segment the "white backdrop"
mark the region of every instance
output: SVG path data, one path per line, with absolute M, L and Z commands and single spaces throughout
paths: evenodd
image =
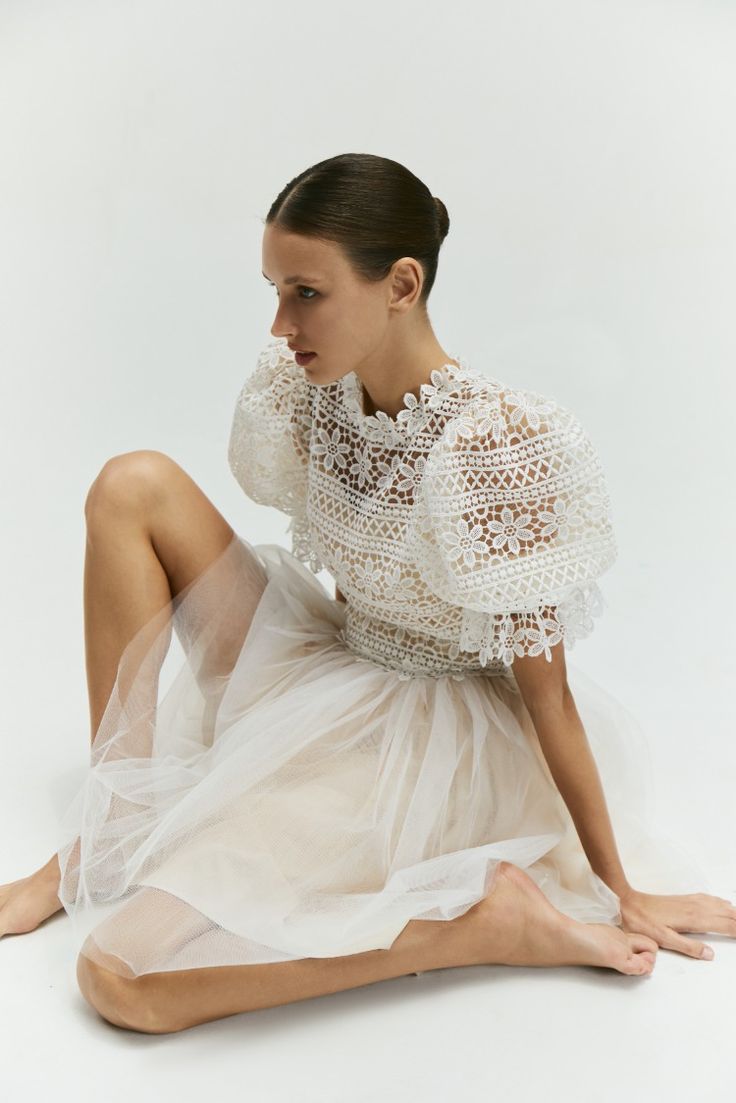
M 486 3 L 374 0 L 369 4 L 171 0 L 0 0 L 0 331 L 4 597 L 0 883 L 31 873 L 55 850 L 55 826 L 87 760 L 89 741 L 82 616 L 83 506 L 88 487 L 107 457 L 141 447 L 172 454 L 249 542 L 287 542 L 286 517 L 246 500 L 227 469 L 226 448 L 234 398 L 269 335 L 277 299 L 260 274 L 262 220 L 280 188 L 307 165 L 340 152 L 371 152 L 403 162 L 446 202 L 451 222 L 429 306 L 439 343 L 491 375 L 554 395 L 578 414 L 598 447 L 608 476 L 621 555 L 601 584 L 608 609 L 570 657 L 638 715 L 651 743 L 662 823 L 714 871 L 713 891 L 736 900 L 736 757 L 732 695 L 735 652 L 733 449 L 736 143 L 736 3 L 635 0 L 524 0 Z M 462 985 L 447 971 L 227 1021 L 169 1039 L 182 1055 L 221 1038 L 222 1061 L 237 1066 L 244 1038 L 250 1037 L 247 1086 L 257 1099 L 295 1098 L 289 1077 L 309 1068 L 298 1099 L 407 1099 L 404 1080 L 430 1100 L 484 1071 L 490 1030 L 499 1030 L 491 1088 L 565 1093 L 568 1030 L 583 1032 L 595 998 L 599 1030 L 584 1045 L 602 1063 L 625 1014 L 632 1060 L 595 1091 L 614 1096 L 642 1078 L 634 1003 L 652 999 L 668 1042 L 648 1074 L 658 1098 L 686 1099 L 691 1073 L 702 1098 L 721 1099 L 718 1000 L 736 980 L 736 945 L 712 936 L 717 961 L 707 965 L 662 952 L 648 984 L 582 970 L 473 972 Z M 29 1045 L 44 1018 L 58 1048 L 39 1077 L 63 1074 L 67 1040 L 82 1020 L 93 1045 L 103 1028 L 75 991 L 60 916 L 44 930 L 0 945 L 4 1014 Z M 560 1028 L 528 1044 L 530 1004 L 559 1018 Z M 694 1017 L 695 1000 L 709 1027 L 705 1049 L 693 1052 Z M 187 1059 L 179 1072 L 193 1098 L 207 1081 Z M 440 1020 L 446 1049 L 420 1050 Z M 18 1025 L 18 1001 L 34 1004 L 32 1029 Z M 284 1037 L 300 1061 L 274 1068 Z M 366 1044 L 383 1055 L 355 1074 Z M 108 1030 L 109 1046 L 148 1041 Z M 407 1032 L 401 1052 L 389 1049 L 398 1029 Z M 58 981 L 55 1002 L 48 998 L 48 971 Z M 97 1070 L 108 1095 L 110 1065 Z

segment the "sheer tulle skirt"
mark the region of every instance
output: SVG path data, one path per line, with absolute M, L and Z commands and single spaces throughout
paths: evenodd
M 522 867 L 559 910 L 581 921 L 618 924 L 618 898 L 591 869 L 563 800 L 551 777 L 529 715 L 512 676 L 420 677 L 402 680 L 392 671 L 354 655 L 339 638 L 345 610 L 298 559 L 279 545 L 251 545 L 237 533 L 221 556 L 134 636 L 121 658 L 117 679 L 92 746 L 90 767 L 62 822 L 60 901 L 71 917 L 76 949 L 127 975 L 182 969 L 336 956 L 390 946 L 410 919 L 452 920 L 489 892 L 500 860 Z M 674 842 L 655 835 L 650 822 L 652 779 L 647 744 L 632 715 L 567 660 L 570 685 L 599 769 L 622 861 L 630 882 L 647 891 L 705 891 L 704 874 Z M 178 641 L 181 651 L 168 687 L 160 683 Z

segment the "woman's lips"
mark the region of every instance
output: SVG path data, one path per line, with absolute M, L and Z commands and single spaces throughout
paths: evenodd
M 311 361 L 316 355 L 314 352 L 306 353 L 295 352 L 295 358 L 298 365 L 303 367 L 310 363 Z

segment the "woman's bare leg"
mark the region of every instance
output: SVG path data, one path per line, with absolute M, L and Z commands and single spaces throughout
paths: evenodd
M 653 970 L 658 944 L 647 936 L 625 933 L 616 926 L 580 923 L 557 911 L 523 869 L 500 861 L 488 895 L 459 918 L 449 921 L 410 920 L 391 947 L 332 958 L 311 958 L 267 964 L 211 967 L 145 974 L 130 979 L 121 974 L 120 961 L 109 960 L 110 970 L 104 967 L 99 949 L 95 961 L 80 953 L 76 972 L 83 996 L 105 1019 L 117 1026 L 148 1033 L 170 1033 L 219 1018 L 329 994 L 412 973 L 467 965 L 494 964 L 545 966 L 576 964 L 607 967 L 628 975 L 649 975 Z
M 114 684 L 121 655 L 134 635 L 225 550 L 234 531 L 188 474 L 170 458 L 161 452 L 141 450 L 108 459 L 90 488 L 85 504 L 87 532 L 84 572 L 84 612 L 86 664 L 91 734 L 93 740 Z M 62 907 L 58 897 L 60 871 L 56 852 L 45 865 L 28 877 L 0 886 L 0 935 L 27 932 Z

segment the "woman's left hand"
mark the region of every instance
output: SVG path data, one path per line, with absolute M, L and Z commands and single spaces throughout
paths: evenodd
M 702 942 L 684 938 L 680 932 L 697 933 L 711 932 L 736 937 L 736 908 L 728 900 L 701 893 L 682 895 L 666 895 L 652 894 L 630 889 L 619 895 L 622 920 L 621 927 L 628 932 L 645 934 L 656 941 L 661 948 L 673 950 L 692 957 L 709 959 L 714 956 L 712 949 Z

